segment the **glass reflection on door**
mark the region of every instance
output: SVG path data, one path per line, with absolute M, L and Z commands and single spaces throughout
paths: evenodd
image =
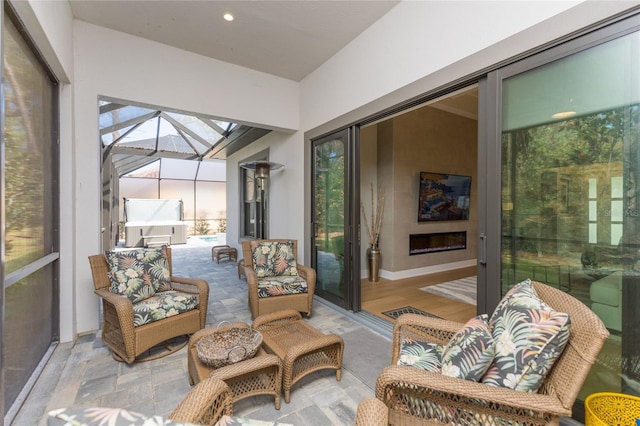
M 314 185 L 313 189 L 314 219 L 314 245 L 315 265 L 317 273 L 316 291 L 322 296 L 344 307 L 346 306 L 345 293 L 345 191 L 346 187 L 345 170 L 345 161 L 347 148 L 346 131 L 321 140 L 314 143 Z
M 640 364 L 638 336 L 640 269 L 640 36 L 633 33 L 504 79 L 502 87 L 502 184 L 501 289 L 502 295 L 515 283 L 528 277 L 562 289 L 585 303 L 601 318 L 611 334 L 581 391 L 579 399 L 583 400 L 589 393 L 607 391 L 638 394 L 640 390 Z

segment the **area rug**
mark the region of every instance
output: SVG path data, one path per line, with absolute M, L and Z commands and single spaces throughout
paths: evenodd
M 477 276 L 473 276 L 465 278 L 420 288 L 420 290 L 440 296 L 452 299 L 457 301 L 474 305 L 477 305 Z
M 404 307 L 382 312 L 385 315 L 394 319 L 403 314 L 408 313 L 418 314 L 430 317 L 440 318 L 440 317 L 410 306 L 406 306 Z

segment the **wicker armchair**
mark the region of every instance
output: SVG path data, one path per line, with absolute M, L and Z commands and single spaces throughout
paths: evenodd
M 287 294 L 279 290 L 271 292 L 259 291 L 261 287 L 264 291 L 264 279 L 258 277 L 254 268 L 253 253 L 251 245 L 252 241 L 243 241 L 242 246 L 244 259 L 244 271 L 247 279 L 248 289 L 248 300 L 252 318 L 254 319 L 261 315 L 274 312 L 288 309 L 292 309 L 310 316 L 311 314 L 316 281 L 316 271 L 312 268 L 296 262 L 298 276 L 306 281 L 306 291 L 301 293 Z M 297 240 L 275 239 L 277 240 L 255 240 L 259 243 L 286 243 L 291 242 L 293 258 L 295 261 L 297 257 Z M 266 292 L 274 295 L 265 296 Z
M 215 378 L 206 378 L 191 390 L 166 418 L 159 415 L 149 415 L 123 408 L 100 407 L 96 406 L 61 408 L 49 411 L 47 418 L 47 425 L 52 426 L 56 425 L 65 426 L 74 425 L 93 426 L 114 425 L 161 425 L 168 424 L 167 420 L 172 420 L 171 424 L 183 423 L 214 426 L 220 420 L 222 425 L 232 423 L 224 416 L 232 416 L 233 412 L 232 394 L 230 389 L 222 380 Z
M 409 366 L 396 365 L 400 354 L 400 343 L 403 338 L 446 344 L 463 324 L 412 314 L 405 314 L 398 318 L 394 327 L 392 354 L 392 365 L 384 369 L 378 377 L 375 392 L 376 397 L 362 401 L 359 405 L 356 416 L 356 425 L 445 424 L 483 425 L 506 424 L 537 425 L 558 425 L 560 417 L 570 417 L 575 399 L 590 369 L 609 334 L 601 320 L 585 305 L 565 292 L 534 281 L 533 286 L 539 297 L 557 311 L 568 313 L 571 319 L 569 342 L 549 373 L 537 393 L 518 391 L 450 377 Z
M 137 357 L 155 346 L 172 338 L 193 333 L 204 328 L 207 312 L 209 289 L 208 283 L 204 280 L 198 279 L 176 277 L 172 275 L 171 260 L 171 249 L 166 247 L 170 279 L 173 289 L 185 293 L 198 294 L 198 303 L 195 308 L 189 311 L 134 327 L 134 307 L 130 298 L 110 292 L 111 281 L 108 276 L 109 267 L 106 256 L 102 254 L 89 256 L 89 262 L 91 267 L 95 292 L 102 299 L 103 307 L 102 341 L 113 350 L 112 354 L 114 359 L 128 363 L 134 362 Z M 166 352 L 160 356 L 171 353 Z
M 167 419 L 177 422 L 191 423 L 210 426 L 215 425 L 224 415 L 231 416 L 233 413 L 233 399 L 231 390 L 222 380 L 215 378 L 207 378 L 200 382 L 194 387 L 171 413 Z

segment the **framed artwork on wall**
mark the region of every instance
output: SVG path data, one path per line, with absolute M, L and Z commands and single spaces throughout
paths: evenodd
M 469 220 L 469 215 L 470 196 L 471 186 L 471 177 L 459 175 L 428 172 L 420 172 L 418 216 L 418 222 L 437 221 L 464 220 Z

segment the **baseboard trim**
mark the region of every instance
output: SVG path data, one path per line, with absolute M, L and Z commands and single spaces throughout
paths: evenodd
M 477 259 L 472 259 L 468 260 L 436 265 L 400 271 L 389 271 L 381 269 L 379 273 L 379 277 L 391 280 L 396 280 L 414 277 L 424 275 L 469 267 L 477 266 Z M 361 278 L 363 279 L 368 278 L 368 270 L 361 270 Z

